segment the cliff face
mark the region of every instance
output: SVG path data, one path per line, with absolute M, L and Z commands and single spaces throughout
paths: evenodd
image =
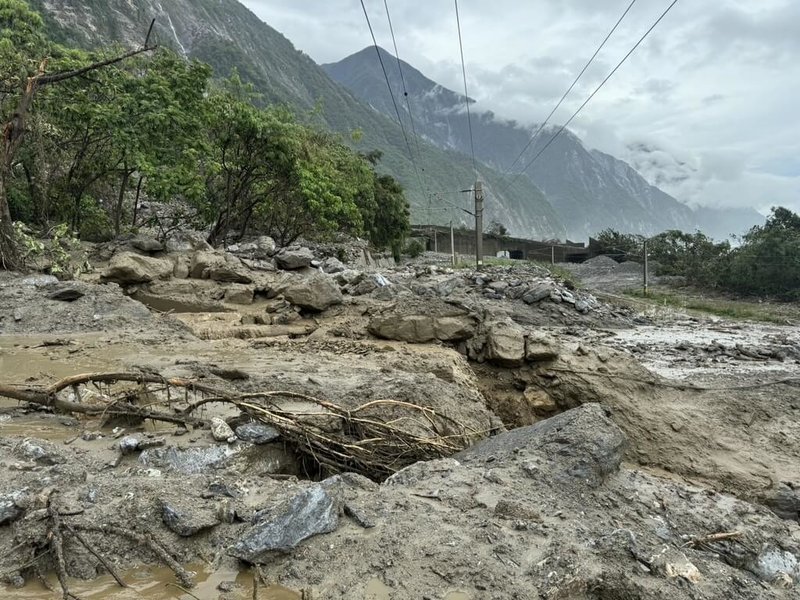
M 301 120 L 340 133 L 359 151 L 382 150 L 383 157 L 380 167 L 403 183 L 412 208 L 412 218 L 417 222 L 429 221 L 444 223 L 452 219 L 469 225 L 469 216 L 452 206 L 459 197 L 459 206 L 467 206 L 464 196 L 453 196 L 452 192 L 470 187 L 476 178 L 470 161 L 463 153 L 423 140 L 418 144 L 412 139 L 415 170 L 395 115 L 373 109 L 331 78 L 307 56 L 294 48 L 291 42 L 235 0 L 42 0 L 32 0 L 31 4 L 43 14 L 53 38 L 61 42 L 88 48 L 118 44 L 130 47 L 142 44 L 152 18 L 156 19 L 154 34 L 158 42 L 186 56 L 210 63 L 218 77 L 226 77 L 235 69 L 244 80 L 254 84 L 264 103 L 278 103 L 290 106 Z M 478 170 L 489 194 L 485 218 L 503 222 L 514 235 L 538 238 L 564 237 L 566 232 L 561 220 L 542 192 L 528 180 L 506 192 L 508 178 L 490 166 L 479 163 Z

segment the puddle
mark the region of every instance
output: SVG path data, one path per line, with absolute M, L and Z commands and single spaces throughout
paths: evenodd
M 392 590 L 387 586 L 378 578 L 374 578 L 367 582 L 365 590 L 365 600 L 390 600 Z
M 123 573 L 122 578 L 130 587 L 126 589 L 120 588 L 111 576 L 105 575 L 91 581 L 70 580 L 70 590 L 85 600 L 219 600 L 221 592 L 218 587 L 221 583 L 235 581 L 236 585 L 234 596 L 238 592 L 240 598 L 252 598 L 253 581 L 251 572 L 219 571 L 211 573 L 203 570 L 203 566 L 188 565 L 187 569 L 198 573 L 195 579 L 197 585 L 187 592 L 174 585 L 175 579 L 171 571 L 167 569 L 141 569 Z M 61 592 L 51 592 L 39 582 L 32 582 L 20 589 L 6 588 L 0 587 L 0 597 L 9 600 L 47 600 L 61 598 Z M 258 600 L 301 600 L 301 594 L 281 586 L 262 586 L 259 590 Z M 54 576 L 50 582 L 58 590 L 58 584 Z
M 29 437 L 54 442 L 64 441 L 73 438 L 80 433 L 80 429 L 63 425 L 54 419 L 31 416 L 22 417 L 6 415 L 0 415 L 0 436 L 12 436 Z M 9 405 L 16 405 L 15 401 L 9 401 Z

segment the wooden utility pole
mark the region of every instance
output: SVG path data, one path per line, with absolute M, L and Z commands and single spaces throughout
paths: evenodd
M 456 264 L 456 256 L 454 244 L 454 230 L 453 221 L 451 218 L 450 223 L 450 238 L 451 250 L 452 264 L 455 268 Z
M 648 295 L 648 256 L 648 241 L 644 239 L 643 246 L 643 289 L 644 297 Z
M 484 199 L 481 181 L 476 181 L 474 188 L 475 213 L 476 235 L 476 266 L 479 270 L 483 265 L 483 201 Z
M 555 246 L 553 245 L 551 245 L 551 265 L 555 265 Z

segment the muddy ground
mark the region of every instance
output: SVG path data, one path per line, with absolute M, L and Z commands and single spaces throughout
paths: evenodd
M 795 598 L 800 588 L 800 336 L 797 327 L 726 322 L 667 311 L 645 314 L 597 300 L 591 288 L 569 289 L 535 266 L 491 267 L 482 272 L 449 269 L 431 254 L 414 264 L 390 267 L 359 254 L 341 265 L 328 247 L 284 257 L 264 242 L 223 254 L 193 243 L 180 243 L 166 251 L 140 244 L 97 248 L 94 271 L 72 283 L 0 273 L 0 383 L 34 391 L 76 373 L 125 371 L 188 379 L 240 394 L 279 390 L 329 401 L 348 410 L 383 399 L 425 407 L 468 432 L 460 453 L 406 466 L 401 456 L 391 477 L 334 472 L 280 437 L 246 436 L 239 409 L 209 405 L 198 416 L 225 418 L 237 435 L 217 442 L 208 427 L 81 415 L 11 400 L 0 400 L 0 567 L 7 598 L 61 598 L 52 546 L 52 511 L 64 525 L 65 566 L 71 590 L 83 598 L 252 598 L 256 564 L 262 598 L 476 599 L 535 598 Z M 190 592 L 149 548 L 122 535 L 90 529 L 102 524 L 152 536 L 194 575 Z M 301 399 L 280 398 L 280 409 L 341 434 L 330 415 Z M 388 411 L 373 415 L 406 430 L 449 439 L 450 433 Z M 137 401 L 180 408 L 197 399 L 196 393 L 149 391 Z M 60 397 L 86 405 L 101 401 L 111 388 L 89 386 L 62 392 Z M 132 587 L 120 590 L 97 555 L 108 561 Z M 252 546 L 254 532 L 280 538 L 267 549 Z M 83 530 L 84 546 L 72 533 Z

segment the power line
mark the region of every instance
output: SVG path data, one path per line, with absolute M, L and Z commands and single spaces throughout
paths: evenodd
M 417 151 L 417 155 L 421 160 L 421 154 L 418 137 L 411 107 L 411 100 L 407 88 L 397 45 L 395 35 L 388 5 L 388 0 L 384 0 L 384 4 L 388 23 L 391 36 L 401 82 L 412 131 Z M 424 171 L 424 166 L 421 170 Z
M 469 103 L 469 96 L 467 86 L 467 81 L 463 49 L 462 36 L 458 4 L 458 0 L 454 0 L 457 24 L 462 73 L 464 84 L 466 110 L 468 119 L 468 124 L 470 143 L 470 147 L 473 167 L 476 177 L 478 173 L 476 163 L 474 147 L 474 142 Z
M 375 49 L 387 86 L 403 137 L 413 166 L 420 186 L 420 191 L 423 191 L 423 186 L 418 167 L 411 148 L 406 131 L 401 118 L 400 113 L 388 76 L 376 38 L 368 14 L 367 9 L 363 0 L 361 0 L 361 4 L 370 33 L 373 41 L 373 45 Z
M 527 171 L 530 167 L 566 128 L 607 82 L 626 61 L 644 40 L 655 28 L 676 4 L 679 0 L 673 0 L 667 8 L 614 68 L 572 115 L 548 141 L 545 145 L 513 178 L 507 189 L 510 189 L 520 176 Z
M 631 9 L 637 0 L 632 0 L 601 43 L 587 62 L 544 121 L 542 122 L 515 159 L 505 172 L 510 172 L 523 156 L 525 152 L 531 145 L 572 90 L 602 49 Z

